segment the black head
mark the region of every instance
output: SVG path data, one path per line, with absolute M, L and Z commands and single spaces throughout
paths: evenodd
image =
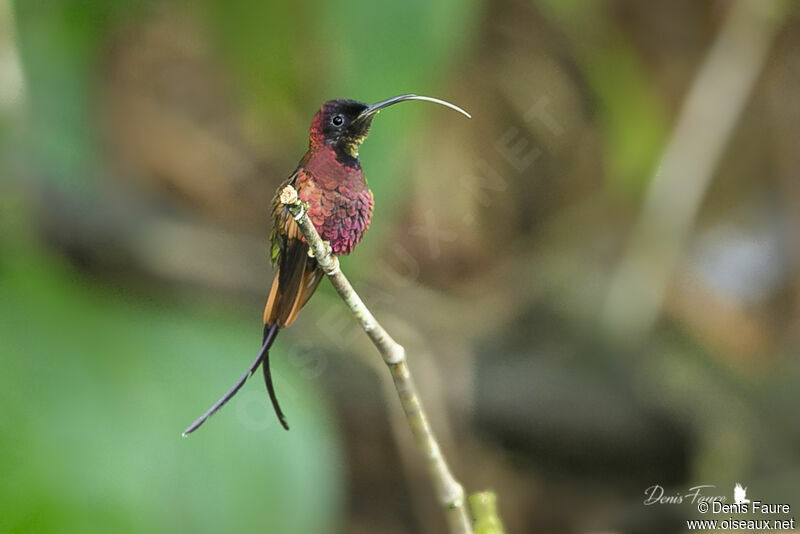
M 364 111 L 368 109 L 369 105 L 354 100 L 344 99 L 326 101 L 315 116 L 310 129 L 311 144 L 324 144 L 332 147 L 352 157 L 357 157 L 359 146 L 367 136 L 372 120 L 372 116 L 359 119 Z
M 469 114 L 460 108 L 443 100 L 430 97 L 406 94 L 384 100 L 372 105 L 368 105 L 354 100 L 344 99 L 331 100 L 324 103 L 313 119 L 310 131 L 310 139 L 312 146 L 319 146 L 323 144 L 334 147 L 337 153 L 354 158 L 358 158 L 358 148 L 367 136 L 373 119 L 380 110 L 398 103 L 411 100 L 419 100 L 433 102 L 453 109 L 463 114 L 469 118 Z

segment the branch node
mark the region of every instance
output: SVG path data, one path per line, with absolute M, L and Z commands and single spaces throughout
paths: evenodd
M 327 242 L 324 243 L 327 245 L 327 252 L 330 259 L 330 266 L 324 270 L 328 276 L 332 276 L 336 274 L 341 272 L 340 269 L 340 263 L 338 257 L 331 254 L 330 248 L 330 244 Z
M 406 360 L 405 350 L 402 346 L 395 343 L 387 352 L 385 356 L 385 360 L 387 364 L 392 365 L 396 365 L 402 363 Z
M 457 509 L 462 507 L 463 505 L 463 498 L 457 498 L 452 500 L 447 503 L 447 507 L 450 509 Z
M 280 199 L 281 203 L 285 205 L 289 205 L 296 204 L 299 199 L 297 191 L 292 185 L 286 185 L 282 190 L 280 194 Z
M 300 221 L 306 214 L 308 210 L 308 203 L 300 200 L 297 190 L 291 185 L 286 185 L 280 192 L 279 199 L 282 204 L 288 207 L 295 221 Z

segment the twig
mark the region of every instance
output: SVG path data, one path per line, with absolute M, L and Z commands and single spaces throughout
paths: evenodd
M 475 519 L 475 534 L 504 534 L 504 528 L 497 511 L 497 498 L 495 493 L 491 491 L 485 491 L 472 494 L 469 497 L 469 503 Z
M 431 428 L 425 411 L 420 400 L 406 360 L 405 349 L 395 341 L 376 320 L 340 269 L 338 259 L 331 254 L 330 247 L 323 242 L 307 214 L 307 208 L 299 199 L 296 190 L 291 186 L 286 186 L 279 197 L 281 201 L 293 215 L 318 263 L 382 356 L 391 373 L 401 403 L 417 445 L 427 462 L 429 475 L 434 485 L 439 503 L 444 509 L 451 532 L 457 534 L 469 534 L 473 532 L 470 518 L 466 507 L 464 489 L 451 472 Z

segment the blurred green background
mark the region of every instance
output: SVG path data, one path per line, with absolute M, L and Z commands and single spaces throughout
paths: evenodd
M 442 97 L 470 110 L 473 120 L 424 103 L 403 104 L 380 115 L 360 155 L 377 203 L 373 227 L 343 267 L 376 315 L 407 349 L 424 399 L 454 471 L 470 491 L 494 488 L 508 532 L 683 532 L 691 505 L 643 505 L 644 491 L 657 483 L 671 496 L 699 484 L 715 485 L 707 494 L 732 496 L 734 482 L 743 482 L 752 498 L 800 506 L 800 361 L 800 10 L 791 2 L 597 0 L 342 2 L 0 0 L 0 403 L 0 532 L 141 532 L 438 533 L 445 527 L 380 360 L 326 282 L 272 352 L 278 391 L 293 430 L 279 429 L 258 376 L 200 432 L 182 440 L 179 433 L 238 377 L 259 347 L 263 299 L 272 276 L 268 260 L 269 201 L 305 151 L 309 121 L 322 101 L 342 96 L 370 102 L 406 92 Z

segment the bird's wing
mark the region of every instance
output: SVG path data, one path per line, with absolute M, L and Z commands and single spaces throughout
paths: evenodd
M 318 202 L 319 196 L 314 194 L 314 184 L 307 172 L 300 168 L 282 184 L 273 202 L 273 221 L 271 257 L 276 269 L 264 312 L 264 323 L 270 325 L 276 322 L 281 328 L 292 324 L 300 310 L 314 292 L 321 280 L 322 273 L 315 259 L 308 256 L 308 247 L 303 238 L 302 233 L 290 212 L 280 201 L 279 196 L 281 190 L 287 185 L 295 187 L 309 203 Z

